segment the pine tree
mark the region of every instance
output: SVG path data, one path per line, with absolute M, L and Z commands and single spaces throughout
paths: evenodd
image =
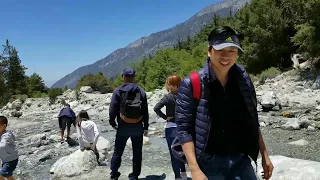
M 31 96 L 35 93 L 41 93 L 45 92 L 46 88 L 44 81 L 40 75 L 36 73 L 33 73 L 30 77 L 29 76 L 27 80 L 28 84 L 28 95 Z
M 6 45 L 4 45 L 4 53 L 3 51 L 4 62 L 6 65 L 5 73 L 6 84 L 9 91 L 12 95 L 25 94 L 27 94 L 27 78 L 25 75 L 25 70 L 27 69 L 25 66 L 21 65 L 21 60 L 19 59 L 18 52 L 15 47 L 14 47 L 10 45 L 8 40 L 6 40 Z

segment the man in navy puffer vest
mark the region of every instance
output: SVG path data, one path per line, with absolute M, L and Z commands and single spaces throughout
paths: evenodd
M 201 80 L 201 96 L 199 101 L 193 99 L 193 88 L 191 82 L 190 77 L 185 78 L 181 83 L 177 97 L 176 114 L 176 121 L 178 128 L 178 139 L 181 145 L 193 179 L 206 180 L 256 180 L 257 177 L 251 164 L 251 159 L 256 163 L 259 151 L 262 156 L 263 175 L 264 179 L 268 179 L 272 176 L 273 166 L 271 162 L 260 131 L 256 106 L 257 102 L 255 90 L 251 80 L 244 68 L 235 63 L 238 56 L 238 50 L 243 51 L 240 45 L 241 36 L 236 31 L 229 27 L 223 26 L 212 31 L 208 36 L 209 45 L 208 50 L 208 58 L 204 67 L 198 72 Z

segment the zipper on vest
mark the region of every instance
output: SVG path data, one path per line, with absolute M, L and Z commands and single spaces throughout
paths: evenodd
M 211 124 L 212 120 L 210 118 L 209 127 L 208 125 L 209 132 L 206 139 L 206 143 L 204 147 L 203 151 L 200 158 L 200 163 L 202 161 L 203 155 L 205 152 L 206 146 L 207 148 L 208 141 L 210 134 Z M 207 114 L 207 119 L 209 119 L 208 115 Z

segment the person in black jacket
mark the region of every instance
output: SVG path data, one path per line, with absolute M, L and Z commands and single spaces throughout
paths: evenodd
M 187 179 L 186 171 L 184 163 L 173 156 L 171 149 L 171 145 L 173 141 L 177 134 L 175 119 L 174 117 L 175 115 L 176 98 L 178 90 L 181 80 L 180 76 L 176 75 L 172 75 L 167 78 L 165 85 L 166 90 L 170 93 L 167 94 L 155 105 L 154 110 L 156 114 L 162 118 L 167 122 L 165 126 L 165 134 L 170 154 L 172 167 L 175 175 L 176 180 L 181 179 L 181 176 L 183 180 Z M 164 114 L 161 110 L 165 105 L 166 107 L 166 114 Z
M 117 130 L 114 148 L 114 152 L 112 156 L 111 163 L 111 175 L 110 179 L 118 179 L 121 173 L 117 171 L 119 170 L 121 163 L 121 158 L 128 139 L 129 137 L 132 141 L 133 157 L 132 161 L 133 165 L 133 172 L 129 174 L 129 179 L 137 179 L 141 172 L 142 158 L 143 135 L 148 135 L 149 117 L 147 99 L 145 91 L 135 83 L 135 70 L 131 68 L 126 68 L 122 73 L 124 84 L 114 90 L 111 101 L 109 111 L 109 122 L 112 127 Z

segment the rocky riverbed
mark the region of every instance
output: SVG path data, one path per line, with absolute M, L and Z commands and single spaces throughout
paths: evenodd
M 51 105 L 47 98 L 28 99 L 24 102 L 17 100 L 4 107 L 0 113 L 9 116 L 9 128 L 15 131 L 20 157 L 19 165 L 15 172 L 17 179 L 39 180 L 54 179 L 107 179 L 110 173 L 109 164 L 113 147 L 115 132 L 108 124 L 108 107 L 110 103 L 111 94 L 101 94 L 92 91 L 90 87 L 82 87 L 80 93 L 68 90 Z M 309 180 L 320 179 L 320 118 L 319 111 L 320 89 L 319 78 L 313 77 L 307 73 L 299 74 L 288 72 L 268 81 L 261 85 L 255 83 L 259 104 L 258 108 L 261 128 L 270 154 L 275 165 L 274 177 L 271 179 Z M 153 111 L 153 106 L 167 93 L 163 90 L 157 90 L 147 93 L 148 97 L 150 118 L 150 124 L 149 137 L 144 138 L 143 156 L 142 179 L 173 179 L 168 149 L 164 136 L 164 121 L 158 118 Z M 83 109 L 87 110 L 92 119 L 96 122 L 101 135 L 98 144 L 103 164 L 99 167 L 94 160 L 94 156 L 91 152 L 78 152 L 77 140 L 75 134 L 72 135 L 73 140 L 60 145 L 58 123 L 56 117 L 64 101 L 68 102 L 76 113 Z M 122 174 L 121 179 L 125 179 L 131 171 L 131 162 L 132 154 L 130 150 L 130 142 L 128 141 L 120 170 Z M 74 126 L 71 133 L 75 133 Z M 83 160 L 88 163 L 82 164 Z M 258 169 L 261 171 L 261 164 Z

